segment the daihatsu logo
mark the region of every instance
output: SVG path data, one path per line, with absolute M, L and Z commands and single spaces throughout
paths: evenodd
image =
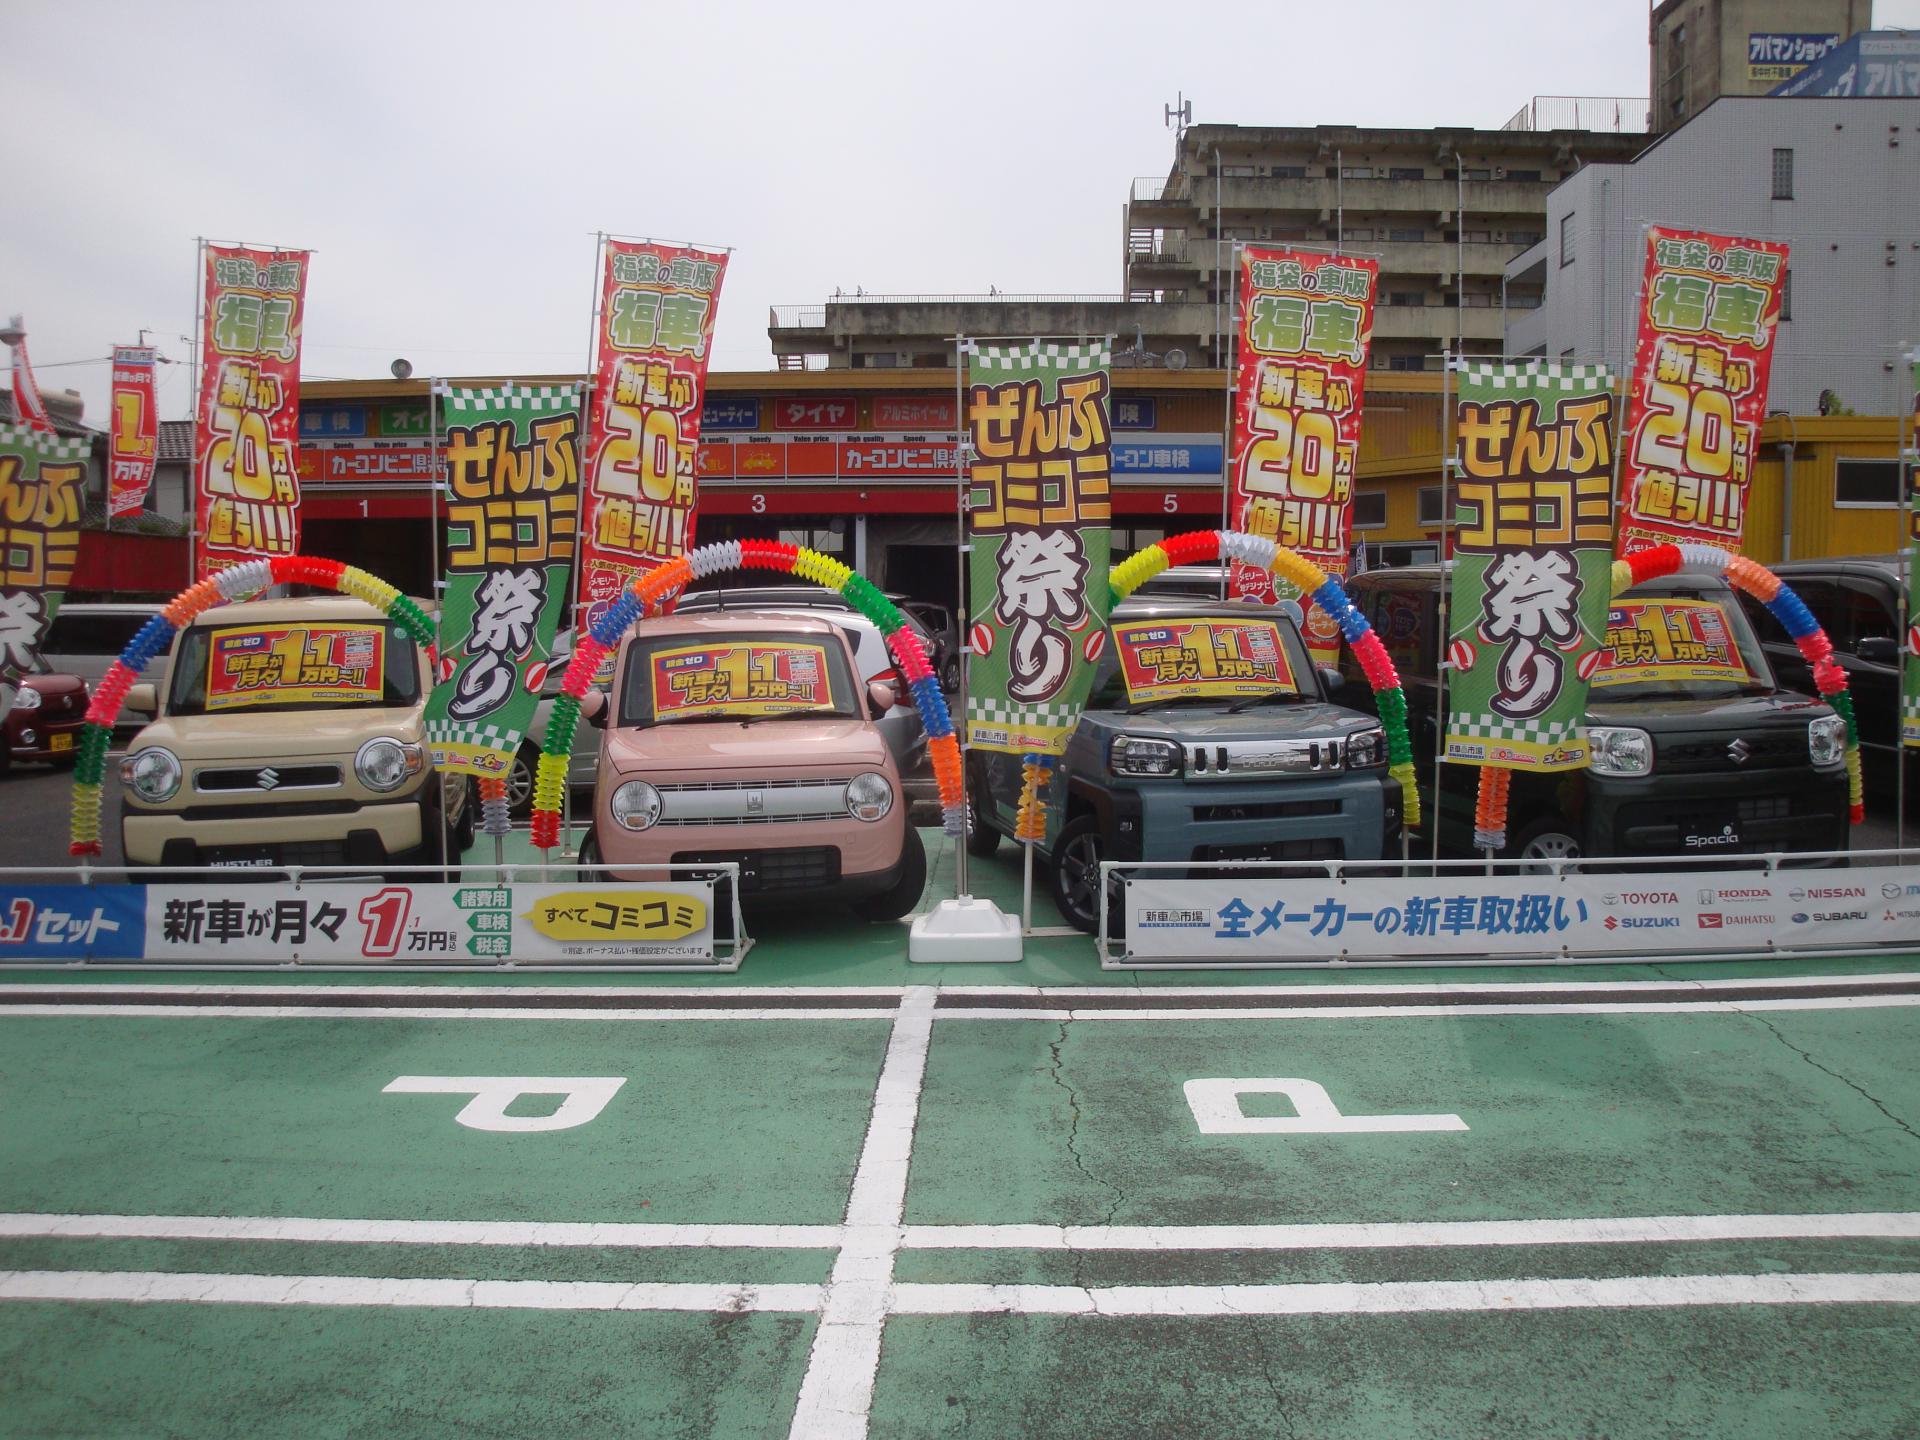
M 271 767 L 261 769 L 256 780 L 258 788 L 269 791 L 276 787 L 280 780 L 280 777 L 277 770 Z
M 746 809 L 749 814 L 761 814 L 765 812 L 766 797 L 764 791 L 756 790 L 749 790 L 746 795 Z

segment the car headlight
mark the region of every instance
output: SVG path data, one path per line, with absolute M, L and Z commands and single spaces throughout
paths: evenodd
M 1652 771 L 1653 747 L 1650 735 L 1642 729 L 1619 727 L 1589 727 L 1587 732 L 1591 753 L 1591 767 L 1596 773 L 1615 776 L 1644 776 Z
M 120 764 L 120 776 L 123 784 L 132 790 L 140 799 L 149 803 L 161 803 L 171 798 L 179 789 L 182 773 L 180 762 L 174 754 L 162 747 L 147 747 L 124 757 Z
M 894 799 L 893 787 L 884 775 L 870 771 L 858 775 L 848 784 L 846 801 L 849 814 L 862 821 L 875 822 L 885 817 L 891 810 Z
M 39 708 L 43 702 L 43 698 L 38 690 L 30 686 L 20 685 L 15 695 L 12 707 L 18 710 L 31 710 Z
M 1846 723 L 1843 717 L 1835 715 L 1813 720 L 1809 723 L 1808 740 L 1811 763 L 1817 766 L 1836 765 L 1845 759 Z
M 610 801 L 610 809 L 614 819 L 624 828 L 636 831 L 648 829 L 659 820 L 663 807 L 663 800 L 659 791 L 648 782 L 636 780 L 624 783 L 615 790 Z
M 1114 774 L 1126 776 L 1178 776 L 1182 769 L 1182 753 L 1179 746 L 1168 740 L 1122 734 L 1113 740 L 1109 751 L 1110 768 Z
M 360 782 L 368 789 L 383 793 L 395 790 L 424 767 L 425 757 L 421 746 L 386 737 L 378 737 L 364 743 L 355 755 L 354 770 Z
M 1377 727 L 1362 731 L 1348 737 L 1346 744 L 1346 766 L 1349 770 L 1384 767 L 1387 762 L 1387 751 L 1383 729 Z

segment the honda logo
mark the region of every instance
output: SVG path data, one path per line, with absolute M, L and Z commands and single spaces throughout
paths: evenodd
M 1743 765 L 1752 753 L 1752 748 L 1744 738 L 1737 738 L 1727 746 L 1727 752 L 1731 760 L 1737 765 Z
M 270 766 L 259 771 L 256 783 L 260 789 L 269 791 L 276 787 L 280 779 L 278 771 Z

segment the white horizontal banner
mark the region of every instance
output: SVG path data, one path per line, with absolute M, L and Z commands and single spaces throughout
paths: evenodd
M 1604 955 L 1920 944 L 1920 868 L 1891 866 L 1776 872 L 1712 871 L 1485 875 L 1465 870 L 1420 879 L 1307 877 L 1249 871 L 1203 879 L 1125 875 L 1125 942 L 1129 960 L 1214 960 L 1231 963 L 1468 958 L 1491 955 Z
M 491 964 L 505 961 L 619 965 L 713 961 L 715 950 L 713 880 L 680 879 L 630 884 L 422 883 L 250 883 L 0 887 L 0 961 L 109 960 L 145 962 Z

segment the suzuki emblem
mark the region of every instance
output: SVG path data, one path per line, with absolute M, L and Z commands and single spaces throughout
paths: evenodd
M 1752 748 L 1744 738 L 1737 738 L 1726 747 L 1728 755 L 1736 765 L 1744 764 L 1752 752 Z
M 270 766 L 261 770 L 257 778 L 257 787 L 263 790 L 272 790 L 279 782 L 278 771 Z

